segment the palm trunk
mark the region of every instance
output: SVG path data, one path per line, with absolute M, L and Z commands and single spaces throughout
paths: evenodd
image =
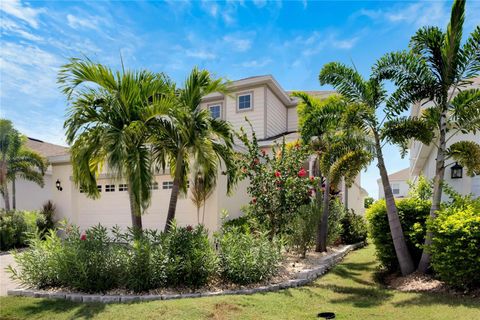
M 12 209 L 15 210 L 16 210 L 16 184 L 15 177 L 13 177 L 12 182 Z
M 349 190 L 348 186 L 347 186 L 344 181 L 344 196 L 345 194 L 344 201 L 344 206 L 347 212 L 349 209 L 348 202 Z
M 204 225 L 205 212 L 206 204 L 206 199 L 204 196 L 203 202 L 203 206 L 202 221 L 202 225 Z
M 135 198 L 133 191 L 132 185 L 130 183 L 128 186 L 128 190 L 130 206 L 132 223 L 132 227 L 138 230 L 142 230 L 142 219 L 140 210 Z
M 442 193 L 445 169 L 446 138 L 446 114 L 442 113 L 440 120 L 439 147 L 438 147 L 436 161 L 436 172 L 433 185 L 432 205 L 430 211 L 430 217 L 435 220 L 436 213 L 440 208 Z M 425 238 L 424 247 L 417 271 L 421 273 L 426 273 L 430 265 L 430 255 L 428 251 L 432 243 L 432 232 L 428 230 Z
M 323 196 L 323 207 L 321 220 L 320 227 L 320 238 L 317 242 L 316 252 L 326 252 L 327 250 L 328 227 L 329 206 L 330 198 L 330 180 L 328 176 L 326 176 L 325 183 L 325 190 Z
M 166 232 L 168 232 L 175 217 L 176 208 L 178 197 L 180 185 L 180 180 L 183 174 L 183 157 L 182 152 L 179 152 L 177 156 L 176 163 L 175 175 L 170 199 L 169 204 L 166 222 L 164 230 Z
M 8 185 L 9 184 L 5 183 L 3 193 L 5 208 L 6 211 L 10 211 L 10 202 L 8 189 Z
M 396 254 L 402 275 L 407 275 L 411 273 L 415 270 L 414 264 L 408 248 L 405 239 L 397 209 L 385 165 L 378 132 L 374 130 L 375 146 L 380 174 L 384 190 L 389 225 Z

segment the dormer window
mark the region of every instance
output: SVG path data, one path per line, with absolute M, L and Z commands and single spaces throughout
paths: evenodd
M 237 95 L 237 111 L 244 111 L 251 110 L 253 107 L 253 93 L 251 92 L 247 93 L 244 93 Z
M 216 119 L 220 119 L 221 117 L 221 105 L 217 104 L 213 105 L 210 105 L 209 108 L 210 113 L 212 118 Z

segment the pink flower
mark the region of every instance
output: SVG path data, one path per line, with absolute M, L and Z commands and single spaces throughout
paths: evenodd
M 312 176 L 310 178 L 311 183 L 312 182 L 316 179 Z
M 298 172 L 298 176 L 301 177 L 305 177 L 307 174 L 306 170 L 304 168 L 300 168 L 302 169 Z
M 251 201 L 254 205 L 257 201 L 257 198 L 255 197 L 253 197 Z
M 280 177 L 281 176 L 281 172 L 277 170 L 276 172 L 275 170 L 275 177 Z
M 87 240 L 87 237 L 85 233 L 83 233 L 80 238 L 80 240 L 84 241 Z

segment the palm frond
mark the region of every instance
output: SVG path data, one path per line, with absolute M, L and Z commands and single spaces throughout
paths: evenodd
M 473 141 L 461 141 L 454 143 L 447 149 L 447 153 L 448 157 L 452 158 L 456 161 L 461 165 L 466 168 L 466 172 L 468 176 L 480 175 L 480 144 Z
M 452 120 L 462 133 L 467 133 L 471 132 L 475 134 L 480 128 L 480 89 L 470 89 L 459 92 L 451 101 L 451 106 Z

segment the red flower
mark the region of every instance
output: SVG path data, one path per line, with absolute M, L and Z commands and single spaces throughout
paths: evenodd
M 253 197 L 251 201 L 254 205 L 257 201 L 257 198 L 255 197 Z
M 193 228 L 191 225 L 188 225 L 186 228 L 187 231 L 190 232 L 194 229 Z
M 311 180 L 313 182 L 315 179 L 312 175 L 310 178 L 310 182 Z
M 301 177 L 305 177 L 307 174 L 306 170 L 304 168 L 300 168 L 302 169 L 298 172 L 298 176 Z
M 276 172 L 275 170 L 275 177 L 280 177 L 281 176 L 281 172 L 277 170 Z
M 80 240 L 84 241 L 87 240 L 87 237 L 85 233 L 83 233 L 80 238 Z

